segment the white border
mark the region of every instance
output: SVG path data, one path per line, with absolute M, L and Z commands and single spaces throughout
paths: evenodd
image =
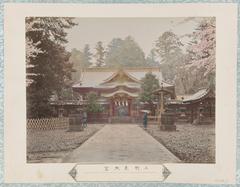
M 154 4 L 150 5 L 144 4 L 81 4 L 18 4 L 7 3 L 5 6 L 4 34 L 5 42 L 5 98 L 4 102 L 5 106 L 5 125 L 4 129 L 5 163 L 5 182 L 65 182 L 69 183 L 74 182 L 68 173 L 75 164 L 26 164 L 26 115 L 25 70 L 25 16 L 55 16 L 78 17 L 195 17 L 212 16 L 216 17 L 216 23 L 217 27 L 216 31 L 217 45 L 216 52 L 217 72 L 216 79 L 217 83 L 216 92 L 216 164 L 165 164 L 172 173 L 165 182 L 172 183 L 235 183 L 236 147 L 236 75 L 237 53 L 237 4 Z M 104 181 L 126 180 L 126 178 L 122 177 L 105 178 L 107 176 L 102 176 L 98 179 Z M 134 176 L 128 176 L 129 181 L 144 181 L 144 177 Z M 94 181 L 97 179 L 93 177 L 89 181 Z

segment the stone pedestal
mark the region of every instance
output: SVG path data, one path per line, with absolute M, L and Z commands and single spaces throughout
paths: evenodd
M 173 113 L 169 113 L 168 112 L 161 114 L 161 121 L 160 130 L 167 131 L 176 131 L 175 119 L 175 115 Z
M 82 117 L 81 116 L 77 114 L 78 115 L 70 115 L 69 118 L 69 131 L 82 131 L 84 130 L 82 121 Z

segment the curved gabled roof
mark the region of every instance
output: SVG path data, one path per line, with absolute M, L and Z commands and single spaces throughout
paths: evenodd
M 112 80 L 113 82 L 116 77 L 120 75 L 120 76 L 129 78 L 129 82 L 133 82 L 140 83 L 140 80 L 139 80 L 126 71 L 122 70 L 124 69 L 119 69 L 121 70 L 116 71 L 113 75 L 103 81 L 101 84 L 105 84 L 111 82 Z
M 212 90 L 209 88 L 203 88 L 201 89 L 194 94 L 184 99 L 183 98 L 183 103 L 194 101 L 196 101 L 203 98 L 209 94 Z
M 118 69 L 102 68 L 89 68 L 85 70 L 84 70 L 80 80 L 75 85 L 74 83 L 73 88 L 92 87 L 102 87 L 104 82 L 115 76 Z M 150 72 L 156 76 L 160 83 L 163 81 L 162 74 L 159 68 L 125 68 L 124 71 L 131 79 L 136 80 L 135 83 L 139 84 L 140 83 L 139 81 L 144 77 L 146 73 Z M 108 86 L 112 86 L 114 85 L 110 85 Z

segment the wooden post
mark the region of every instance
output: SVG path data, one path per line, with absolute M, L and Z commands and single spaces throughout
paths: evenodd
M 110 99 L 109 104 L 109 117 L 113 116 L 112 115 L 112 105 L 113 101 L 114 100 Z
M 114 99 L 112 99 L 112 116 L 116 115 L 115 114 L 115 106 Z
M 129 99 L 127 100 L 128 104 L 128 115 L 131 116 L 131 108 L 132 102 L 131 104 L 131 99 Z
M 161 92 L 161 100 L 160 113 L 163 113 L 164 111 L 164 105 L 163 107 L 164 103 L 163 99 L 164 101 L 163 92 Z

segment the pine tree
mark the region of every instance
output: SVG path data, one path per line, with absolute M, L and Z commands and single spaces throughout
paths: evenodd
M 172 32 L 170 31 L 166 31 L 168 32 L 165 32 L 160 36 L 156 42 L 156 44 L 155 49 L 161 60 L 161 64 L 160 66 L 162 70 L 163 75 L 166 80 L 170 82 L 174 82 L 175 76 L 177 72 L 177 68 L 179 67 L 181 62 L 182 54 L 181 46 L 183 46 L 178 36 Z
M 99 41 L 96 46 L 95 48 L 96 52 L 95 55 L 96 61 L 96 65 L 97 67 L 101 67 L 104 66 L 105 48 L 104 50 L 103 43 L 100 41 Z
M 69 61 L 73 66 L 72 78 L 73 82 L 78 82 L 80 79 L 82 71 L 84 67 L 83 62 L 84 64 L 85 59 L 83 53 L 80 51 L 74 48 L 73 50 L 72 48 L 71 54 L 69 60 Z
M 130 36 L 129 36 L 124 39 L 118 38 L 114 38 L 110 43 L 108 46 L 108 50 L 106 54 L 106 66 L 109 67 L 146 67 L 147 65 L 145 58 L 145 55 L 143 51 L 135 40 Z
M 158 67 L 159 65 L 158 61 L 155 59 L 157 58 L 156 51 L 155 49 L 152 49 L 149 54 L 147 58 L 146 57 L 146 62 L 148 66 L 153 67 Z
M 83 65 L 85 67 L 89 67 L 91 65 L 92 53 L 91 54 L 89 44 L 87 44 L 84 46 L 83 53 L 84 60 Z
M 53 94 L 60 94 L 62 89 L 71 79 L 72 64 L 68 63 L 69 57 L 69 53 L 65 49 L 63 45 L 67 42 L 65 29 L 72 28 L 75 24 L 72 18 L 36 17 L 30 17 L 26 19 L 26 23 L 31 25 L 32 29 L 26 31 L 26 42 L 31 41 L 37 45 L 38 49 L 43 52 L 33 56 L 28 59 L 27 74 L 27 79 L 31 80 L 31 84 L 27 84 L 27 118 L 38 118 L 51 116 L 50 100 Z
M 147 102 L 151 108 L 152 113 L 154 113 L 154 101 L 156 98 L 156 97 L 153 93 L 155 90 L 159 88 L 159 82 L 155 75 L 154 75 L 151 73 L 147 73 L 143 79 L 141 81 L 141 92 L 139 96 L 140 101 L 145 102 Z

